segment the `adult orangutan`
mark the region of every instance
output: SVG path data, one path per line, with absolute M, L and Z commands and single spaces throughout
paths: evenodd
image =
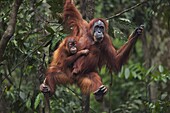
M 94 19 L 89 22 L 89 23 L 83 19 L 81 15 L 74 5 L 73 0 L 66 0 L 64 8 L 64 19 L 68 27 L 72 30 L 72 34 L 79 37 L 78 41 L 80 44 L 80 50 L 83 49 L 89 49 L 90 53 L 86 56 L 82 56 L 78 59 L 76 61 L 74 64 L 73 68 L 74 68 L 72 72 L 75 75 L 80 79 L 86 79 L 93 80 L 93 76 L 99 76 L 97 72 L 97 68 L 99 68 L 100 69 L 105 64 L 111 73 L 113 70 L 117 72 L 121 69 L 122 65 L 126 62 L 129 56 L 130 51 L 140 35 L 142 34 L 143 26 L 141 26 L 134 31 L 129 37 L 128 40 L 120 49 L 116 50 L 113 45 L 111 40 L 110 37 L 107 32 L 108 28 L 108 26 L 107 22 L 103 19 Z M 106 92 L 106 87 L 102 85 L 103 86 L 94 87 L 90 84 L 85 82 L 82 80 L 83 81 L 78 81 L 78 84 L 84 93 L 94 92 L 94 96 L 95 95 L 97 100 L 102 100 L 103 96 Z

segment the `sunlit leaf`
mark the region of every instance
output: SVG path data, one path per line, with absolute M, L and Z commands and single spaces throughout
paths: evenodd
M 119 18 L 119 20 L 126 22 L 131 23 L 131 21 L 129 19 L 125 18 Z
M 165 77 L 161 77 L 161 79 L 165 84 L 167 82 L 167 78 Z
M 26 96 L 25 93 L 21 92 L 20 93 L 20 97 L 24 100 Z
M 133 101 L 137 104 L 142 105 L 142 100 L 135 100 Z
M 125 71 L 125 78 L 128 79 L 130 75 L 130 71 L 129 68 L 126 68 Z
M 166 98 L 168 95 L 168 93 L 166 92 L 162 94 L 161 97 L 162 100 Z
M 137 76 L 136 72 L 132 71 L 132 74 L 135 79 L 138 75 Z
M 161 65 L 159 65 L 158 69 L 160 70 L 158 71 L 162 73 L 164 70 L 163 66 Z

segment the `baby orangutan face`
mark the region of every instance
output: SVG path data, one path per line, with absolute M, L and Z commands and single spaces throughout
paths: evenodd
M 78 49 L 77 48 L 77 44 L 75 40 L 76 39 L 70 38 L 69 37 L 67 44 L 68 49 L 71 54 L 73 54 L 77 53 Z

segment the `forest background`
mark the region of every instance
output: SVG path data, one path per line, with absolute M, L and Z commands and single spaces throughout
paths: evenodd
M 126 65 L 124 65 L 120 73 L 116 74 L 110 75 L 105 67 L 99 70 L 101 76 L 104 84 L 109 88 L 109 92 L 106 95 L 103 103 L 97 103 L 92 94 L 90 100 L 90 113 L 108 113 L 109 111 L 112 113 L 169 113 L 170 109 L 170 82 L 170 4 L 170 0 L 109 0 L 76 0 L 76 5 L 81 12 L 84 18 L 88 20 L 94 17 L 98 17 L 108 19 L 109 25 L 109 34 L 113 41 L 114 46 L 118 48 L 127 41 L 127 37 L 134 29 L 142 24 L 145 28 L 143 34 L 140 38 L 132 51 L 130 58 Z M 43 79 L 45 71 L 51 60 L 52 53 L 58 47 L 58 42 L 68 35 L 68 31 L 63 28 L 62 16 L 63 6 L 63 0 L 0 0 L 0 85 L 0 113 L 42 113 L 45 105 L 44 102 L 44 96 L 39 90 L 39 86 Z M 57 87 L 55 94 L 50 100 L 51 113 L 80 113 L 82 110 L 81 102 L 82 98 L 81 93 L 77 86 L 73 85 L 74 86 L 63 86 Z

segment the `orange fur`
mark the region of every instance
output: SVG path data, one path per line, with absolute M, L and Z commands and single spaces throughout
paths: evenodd
M 81 14 L 80 13 L 77 9 L 72 1 L 73 0 L 66 0 L 64 7 L 63 18 L 66 23 L 66 26 L 72 30 L 72 35 L 77 36 L 78 36 L 77 40 L 78 40 L 80 44 L 81 44 L 79 49 L 81 50 L 85 48 L 87 48 L 89 49 L 91 45 L 91 38 L 90 41 L 88 36 L 87 38 L 87 35 L 89 27 L 90 24 L 85 20 L 83 19 Z M 80 75 L 77 80 L 78 81 L 77 83 L 80 88 L 82 92 L 83 93 L 87 93 L 96 91 L 102 84 L 101 79 L 98 78 L 100 78 L 99 75 L 92 72 L 92 73 L 85 75 Z M 85 61 L 82 61 L 90 64 L 87 67 L 87 68 L 82 67 L 83 70 L 81 71 L 83 72 L 87 70 L 93 70 L 97 67 L 96 63 L 95 65 L 92 64 L 95 64 L 92 62 L 97 62 L 98 58 L 96 59 L 85 60 L 87 59 L 86 56 L 82 56 L 82 57 L 77 60 L 79 60 L 83 59 Z M 84 66 L 82 65 L 85 63 L 80 64 L 80 63 L 81 62 L 77 63 L 78 67 Z M 91 52 L 95 52 L 98 49 L 92 50 L 94 49 L 90 49 Z M 93 76 L 98 76 L 96 77 L 91 77 Z M 105 23 L 106 25 L 107 27 L 107 23 Z M 96 81 L 97 83 L 93 82 Z M 85 62 L 88 61 L 90 62 Z M 91 63 L 92 65 L 90 65 Z M 79 66 L 80 65 L 82 66 Z
M 57 50 L 54 51 L 53 55 L 53 59 L 50 65 L 51 66 L 57 66 L 62 67 L 62 64 L 64 60 L 63 58 L 66 58 L 68 53 L 67 52 L 66 44 L 67 40 L 67 37 L 66 39 L 62 41 Z
M 45 84 L 49 86 L 51 94 L 54 94 L 56 86 L 56 84 L 58 85 L 62 84 L 60 85 L 72 84 L 74 80 L 73 79 L 71 75 L 71 67 L 70 67 L 66 64 L 70 64 L 80 56 L 83 54 L 80 52 L 75 53 L 77 54 L 71 55 L 71 53 L 69 53 L 69 48 L 67 47 L 68 43 L 68 40 L 72 38 L 73 37 L 66 37 L 59 46 L 60 47 L 56 50 L 55 51 L 53 55 L 52 61 L 50 65 L 47 70 L 46 75 L 46 77 Z M 78 47 L 78 44 L 77 45 Z
M 68 28 L 72 29 L 72 35 L 77 36 L 83 36 L 83 35 L 86 31 L 88 27 L 88 25 L 87 21 L 85 21 L 82 17 L 82 16 L 75 6 L 74 3 L 73 4 L 71 0 L 66 0 L 64 7 L 63 18 L 63 19 L 66 23 Z
M 91 79 L 90 79 L 86 77 L 81 77 L 80 79 L 79 77 L 78 83 L 77 83 L 80 88 L 82 93 L 85 94 L 89 94 L 91 91 L 92 83 Z
M 73 67 L 73 73 L 77 73 L 79 77 L 78 84 L 83 92 L 86 93 L 97 90 L 102 83 L 100 78 L 98 74 L 96 72 L 98 67 L 99 69 L 104 65 L 106 65 L 110 72 L 114 71 L 119 72 L 122 66 L 128 59 L 130 52 L 138 37 L 138 35 L 131 35 L 127 43 L 123 45 L 120 49 L 116 50 L 111 41 L 110 37 L 107 32 L 108 30 L 108 24 L 105 20 L 100 18 L 94 19 L 92 19 L 89 23 L 83 19 L 80 13 L 75 6 L 72 0 L 66 0 L 64 8 L 64 19 L 66 23 L 67 27 L 68 27 L 73 30 L 72 31 L 72 35 L 77 36 L 79 37 L 77 39 L 81 45 L 80 46 L 80 50 L 86 48 L 90 50 L 90 52 L 87 56 L 83 56 L 76 60 Z M 94 42 L 94 38 L 93 29 L 95 22 L 99 21 L 99 20 L 103 22 L 105 26 L 104 37 L 102 41 L 96 43 Z
M 98 18 L 100 19 L 94 19 L 89 22 L 89 26 L 88 33 L 83 36 L 88 38 L 85 39 L 84 37 L 84 41 L 82 38 L 81 43 L 84 45 L 80 47 L 87 48 L 91 51 L 86 57 L 82 57 L 77 60 L 74 64 L 74 70 L 79 73 L 76 74 L 86 74 L 90 72 L 96 71 L 97 68 L 101 69 L 100 68 L 104 65 L 106 65 L 110 72 L 114 71 L 116 72 L 120 71 L 121 68 L 124 63 L 128 60 L 130 52 L 133 46 L 136 42 L 138 38 L 138 35 L 130 35 L 128 40 L 120 49 L 116 50 L 111 41 L 110 37 L 107 32 L 108 26 L 107 22 L 103 19 Z M 99 20 L 103 22 L 105 26 L 104 38 L 103 38 L 102 42 L 96 43 L 93 42 L 93 27 L 95 22 L 99 21 Z M 89 41 L 86 40 L 88 39 Z
M 80 88 L 82 93 L 84 94 L 88 94 L 97 90 L 102 84 L 102 82 L 100 77 L 96 72 L 93 72 L 89 73 L 87 75 L 79 76 L 77 80 L 79 81 L 77 83 Z

